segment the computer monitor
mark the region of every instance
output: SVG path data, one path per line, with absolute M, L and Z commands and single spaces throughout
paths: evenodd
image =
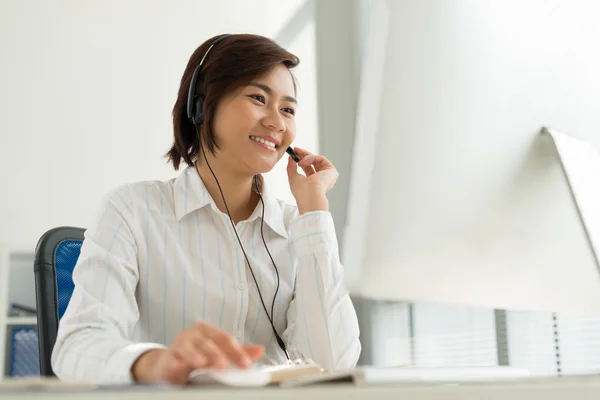
M 587 141 L 552 128 L 543 127 L 541 133 L 550 137 L 553 141 L 574 202 L 577 208 L 579 218 L 584 229 L 589 246 L 600 271 L 600 261 L 599 257 L 600 251 L 600 153 Z
M 570 189 L 578 187 L 600 187 L 600 177 L 564 172 L 587 169 L 572 166 L 571 150 L 563 146 L 570 136 L 539 134 L 544 125 L 583 139 L 569 141 L 577 146 L 600 148 L 600 55 L 595 49 L 600 27 L 590 15 L 597 4 L 552 1 L 525 5 L 520 2 L 437 2 L 434 15 L 429 2 L 389 2 L 389 29 L 383 35 L 381 25 L 369 27 L 364 54 L 352 176 L 342 257 L 351 294 L 375 299 L 440 302 L 497 308 L 592 313 L 600 312 L 600 272 L 594 250 L 592 217 L 583 225 L 579 207 L 585 202 L 591 210 L 593 201 L 576 202 Z M 576 196 L 587 196 L 574 190 Z

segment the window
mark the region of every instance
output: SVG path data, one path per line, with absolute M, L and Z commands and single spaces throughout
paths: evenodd
M 367 357 L 362 359 L 360 363 L 387 366 L 403 364 L 422 367 L 491 366 L 502 364 L 507 360 L 509 366 L 527 369 L 535 376 L 549 376 L 600 373 L 600 317 L 557 314 L 546 312 L 500 310 L 427 303 L 407 303 L 370 301 L 357 307 L 362 326 L 371 323 L 370 327 L 361 327 L 365 337 L 363 341 Z M 368 311 L 369 319 L 364 320 L 365 307 Z

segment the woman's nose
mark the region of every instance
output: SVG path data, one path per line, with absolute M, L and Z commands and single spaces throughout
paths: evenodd
M 285 132 L 286 128 L 285 122 L 279 112 L 279 110 L 274 111 L 270 111 L 264 116 L 263 121 L 263 125 L 278 132 Z

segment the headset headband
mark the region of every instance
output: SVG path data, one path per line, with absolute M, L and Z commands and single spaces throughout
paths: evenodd
M 233 35 L 226 34 L 216 39 L 212 44 L 211 44 L 202 58 L 199 64 L 194 71 L 189 88 L 188 94 L 187 109 L 187 117 L 195 123 L 201 123 L 200 119 L 202 110 L 194 110 L 194 106 L 196 103 L 196 94 L 195 94 L 198 78 L 202 69 L 203 64 L 208 54 L 212 48 L 216 46 L 224 40 L 228 38 Z

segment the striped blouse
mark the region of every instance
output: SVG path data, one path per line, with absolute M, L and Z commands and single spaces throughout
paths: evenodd
M 257 289 L 228 216 L 218 209 L 195 169 L 188 166 L 176 179 L 127 184 L 111 192 L 105 199 L 96 219 L 86 231 L 79 259 L 73 273 L 75 289 L 66 311 L 60 322 L 52 359 L 53 370 L 60 379 L 96 382 L 132 382 L 131 367 L 136 358 L 149 349 L 167 347 L 178 333 L 199 321 L 204 321 L 230 333 L 241 342 L 264 345 L 266 350 L 264 361 L 269 364 L 282 364 L 286 359 L 275 338 L 259 297 Z M 280 285 L 274 308 L 274 324 L 293 358 L 309 358 L 329 369 L 351 368 L 356 365 L 361 349 L 356 314 L 345 286 L 333 221 L 330 213 L 321 211 L 306 213 L 300 216 L 296 207 L 274 198 L 266 184 L 262 192 L 265 205 L 264 238 L 279 271 Z M 275 271 L 261 238 L 261 202 L 248 219 L 238 223 L 236 227 L 269 312 L 277 282 Z

